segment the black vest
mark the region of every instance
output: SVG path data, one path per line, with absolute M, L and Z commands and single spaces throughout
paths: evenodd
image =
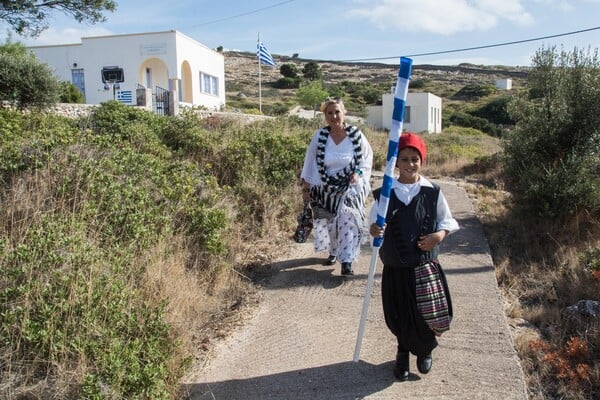
M 391 190 L 388 208 L 386 216 L 386 228 L 384 234 L 383 242 L 379 251 L 379 255 L 384 265 L 392 267 L 407 268 L 417 267 L 422 261 L 437 259 L 439 252 L 439 246 L 435 246 L 432 251 L 426 252 L 419 250 L 417 243 L 420 236 L 435 232 L 437 215 L 437 204 L 440 188 L 437 184 L 433 184 L 434 187 L 422 186 L 419 192 L 407 206 L 401 202 Z M 381 188 L 373 192 L 375 199 L 379 200 Z

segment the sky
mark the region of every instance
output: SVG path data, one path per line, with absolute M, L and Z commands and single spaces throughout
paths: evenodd
M 600 0 L 326 0 L 185 0 L 169 1 L 139 0 L 117 0 L 117 11 L 106 13 L 106 22 L 93 25 L 80 23 L 60 13 L 55 13 L 49 21 L 51 27 L 34 39 L 12 35 L 12 40 L 29 45 L 63 44 L 80 43 L 80 37 L 176 30 L 213 49 L 221 46 L 226 50 L 254 52 L 259 37 L 277 62 L 277 55 L 291 56 L 297 54 L 301 59 L 340 61 L 367 61 L 397 64 L 400 56 L 410 56 L 415 64 L 454 65 L 465 63 L 484 65 L 528 66 L 537 50 L 554 46 L 557 50 L 596 49 L 600 46 Z M 452 50 L 494 45 L 494 47 L 456 52 Z M 0 24 L 4 36 L 8 36 L 6 24 Z M 588 31 L 557 37 L 548 37 L 584 30 Z M 527 41 L 510 45 L 495 46 L 501 43 Z

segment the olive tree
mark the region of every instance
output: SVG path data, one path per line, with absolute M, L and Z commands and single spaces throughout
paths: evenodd
M 0 47 L 0 99 L 21 108 L 32 107 L 42 107 L 56 102 L 61 92 L 60 84 L 48 65 L 39 61 L 33 54 L 28 53 L 25 47 L 21 44 L 8 42 Z
M 305 106 L 310 108 L 316 113 L 317 108 L 321 102 L 325 100 L 330 94 L 325 90 L 324 90 L 320 81 L 314 81 L 303 85 L 299 88 L 296 94 L 298 100 L 301 105 Z
M 522 208 L 537 216 L 549 218 L 571 215 L 579 211 L 585 211 L 600 215 L 600 100 L 600 63 L 597 50 L 582 51 L 576 48 L 571 52 L 557 52 L 555 48 L 540 49 L 532 59 L 532 68 L 528 80 L 528 91 L 519 95 L 509 105 L 510 116 L 516 121 L 516 128 L 508 135 L 505 147 L 505 167 L 511 188 Z

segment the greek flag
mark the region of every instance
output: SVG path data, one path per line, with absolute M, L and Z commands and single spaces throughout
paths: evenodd
M 275 66 L 277 64 L 276 63 L 271 55 L 268 51 L 267 49 L 261 41 L 257 45 L 257 55 L 259 62 L 260 63 L 271 66 Z
M 385 223 L 385 218 L 389 202 L 389 198 L 393 181 L 393 174 L 396 162 L 400 137 L 403 127 L 403 123 L 405 106 L 412 69 L 412 58 L 401 57 L 394 97 L 394 103 L 391 128 L 389 132 L 389 140 L 387 154 L 387 160 L 379 202 L 378 212 L 376 224 L 382 228 Z M 373 247 L 380 247 L 383 239 L 379 237 L 374 239 Z

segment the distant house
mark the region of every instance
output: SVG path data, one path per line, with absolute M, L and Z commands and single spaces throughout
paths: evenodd
M 407 131 L 419 132 L 438 133 L 442 133 L 442 99 L 430 93 L 408 93 L 405 106 L 403 129 Z M 393 93 L 386 93 L 382 95 L 382 105 L 372 106 L 368 106 L 368 114 L 366 122 L 376 128 L 380 128 L 391 129 L 394 95 Z
M 495 82 L 495 86 L 497 89 L 504 90 L 511 90 L 512 88 L 512 79 L 508 78 L 504 78 L 500 79 L 496 79 Z
M 175 30 L 170 31 L 80 38 L 82 43 L 60 45 L 34 46 L 27 48 L 40 60 L 50 65 L 59 79 L 71 82 L 79 88 L 88 104 L 97 104 L 113 99 L 129 105 L 141 105 L 158 109 L 165 107 L 168 101 L 167 92 L 171 101 L 170 115 L 179 104 L 204 107 L 216 110 L 225 105 L 225 66 L 223 54 L 213 50 Z

